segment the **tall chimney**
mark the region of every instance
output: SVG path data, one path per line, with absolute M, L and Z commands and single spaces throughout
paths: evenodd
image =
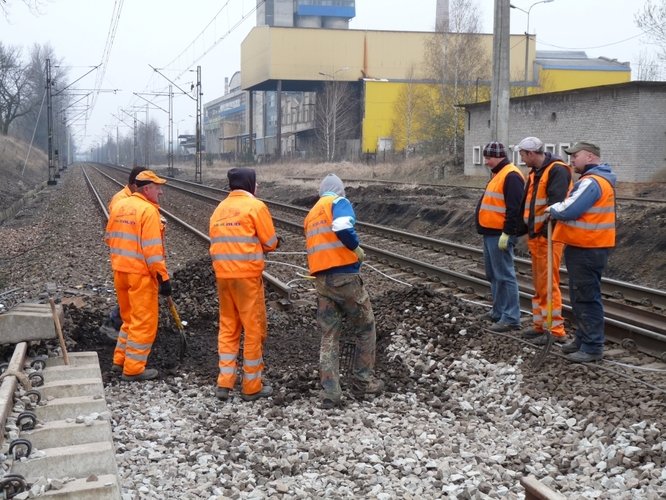
M 225 77 L 224 80 L 224 95 L 228 94 L 229 92 L 229 81 L 228 77 Z
M 450 32 L 449 21 L 449 0 L 437 0 L 436 9 L 436 19 L 435 30 L 438 32 Z

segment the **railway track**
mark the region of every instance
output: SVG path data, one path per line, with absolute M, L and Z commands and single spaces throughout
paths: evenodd
M 357 230 L 361 233 L 364 247 L 372 258 L 368 264 L 380 265 L 382 273 L 401 281 L 410 279 L 406 275 L 416 276 L 412 280 L 427 280 L 432 286 L 451 289 L 471 300 L 488 300 L 489 285 L 480 266 L 482 255 L 481 249 L 448 241 L 441 240 L 373 224 L 357 222 Z M 603 277 L 602 290 L 605 312 L 606 332 L 608 339 L 628 349 L 637 350 L 666 361 L 666 291 L 641 286 Z M 264 199 L 270 207 L 276 226 L 302 235 L 302 221 L 308 209 Z M 169 177 L 168 187 L 211 205 L 216 205 L 229 191 Z M 517 261 L 521 306 L 526 311 L 531 311 L 531 298 L 534 292 L 530 280 L 531 262 L 520 257 Z M 561 284 L 565 316 L 572 318 L 568 296 L 566 269 L 561 269 Z M 285 296 L 293 295 L 288 287 L 280 288 L 286 283 L 276 278 L 275 288 Z M 198 222 L 202 232 L 207 232 L 207 211 L 203 223 Z M 176 216 L 165 211 L 165 215 L 172 217 Z M 270 273 L 266 273 L 267 280 L 271 281 Z M 175 218 L 180 225 L 185 223 Z M 126 170 L 118 169 L 125 175 Z

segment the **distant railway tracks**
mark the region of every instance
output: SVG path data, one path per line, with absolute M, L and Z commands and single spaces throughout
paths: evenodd
M 363 236 L 364 247 L 370 257 L 369 264 L 386 275 L 400 281 L 428 283 L 431 287 L 452 289 L 460 296 L 473 300 L 487 300 L 490 286 L 484 277 L 481 262 L 482 249 L 410 233 L 392 228 L 359 222 L 356 227 Z M 605 278 L 602 284 L 607 338 L 629 350 L 637 350 L 666 361 L 666 291 Z M 191 231 L 203 240 L 207 240 L 207 224 L 212 208 L 226 195 L 227 191 L 170 177 L 168 188 L 212 206 L 196 220 L 187 222 L 168 210 L 162 210 L 165 216 Z M 302 222 L 307 210 L 301 207 L 265 200 L 270 207 L 276 226 L 302 236 Z M 530 278 L 530 262 L 526 259 L 517 259 L 521 300 L 523 309 L 530 311 L 533 291 Z M 265 272 L 266 281 L 284 297 L 297 298 L 304 289 L 288 277 L 279 278 Z M 568 297 L 566 270 L 562 269 L 561 285 L 563 293 L 565 315 L 571 315 Z M 283 264 L 292 267 L 303 267 L 304 256 Z M 301 239 L 293 248 L 304 249 L 304 243 Z M 120 169 L 123 174 L 116 176 L 124 180 L 127 171 Z M 109 180 L 113 177 L 97 170 Z M 120 186 L 123 181 L 114 181 Z

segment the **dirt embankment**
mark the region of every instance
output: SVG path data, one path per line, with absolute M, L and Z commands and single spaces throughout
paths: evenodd
M 28 192 L 48 180 L 48 156 L 42 151 L 35 148 L 30 149 L 28 144 L 7 136 L 0 136 L 0 211 L 8 208 L 14 203 L 20 199 Z

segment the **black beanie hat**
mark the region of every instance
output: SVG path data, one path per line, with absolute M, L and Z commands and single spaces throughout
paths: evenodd
M 229 184 L 229 188 L 233 190 L 236 189 L 241 189 L 253 194 L 255 193 L 256 183 L 256 174 L 253 168 L 232 168 L 227 173 Z

